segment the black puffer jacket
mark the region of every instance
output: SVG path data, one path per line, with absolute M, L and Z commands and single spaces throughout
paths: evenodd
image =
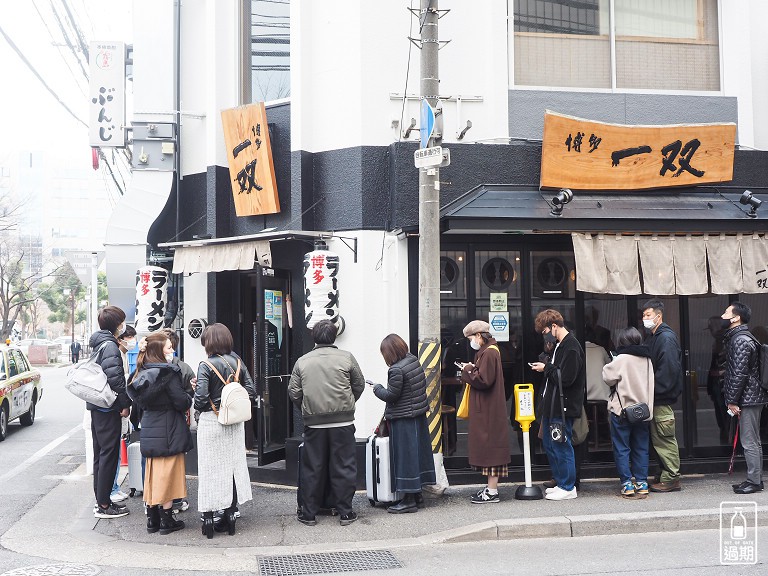
M 749 332 L 748 326 L 743 324 L 728 330 L 724 336 L 724 345 L 727 357 L 723 382 L 724 399 L 726 404 L 735 404 L 740 407 L 764 405 L 768 400 L 768 396 L 760 384 L 758 343 Z
M 199 364 L 197 378 L 197 382 L 194 397 L 194 406 L 197 411 L 204 412 L 212 410 L 211 400 L 218 411 L 220 406 L 221 394 L 224 384 L 205 361 Z M 212 363 L 225 379 L 236 370 L 238 360 L 240 363 L 240 372 L 238 381 L 246 390 L 253 403 L 256 396 L 256 391 L 250 375 L 243 362 L 234 352 L 223 356 L 216 355 L 208 357 L 207 362 Z
M 186 422 L 186 411 L 192 406 L 192 396 L 185 390 L 180 368 L 176 365 L 161 363 L 147 363 L 140 371 L 136 372 L 127 388 L 128 393 L 135 405 L 141 409 L 141 453 L 146 457 L 157 457 L 172 456 L 189 451 L 193 448 L 191 434 Z
M 374 394 L 380 399 L 387 403 L 385 410 L 385 419 L 391 420 L 421 416 L 427 412 L 428 404 L 426 392 L 426 381 L 424 372 L 417 358 L 409 353 L 401 360 L 391 365 L 388 372 L 388 383 L 387 388 L 378 383 L 373 387 Z
M 100 408 L 90 403 L 86 403 L 87 410 L 110 411 L 120 411 L 130 406 L 131 402 L 126 392 L 126 380 L 123 365 L 123 361 L 117 340 L 108 330 L 100 330 L 91 335 L 89 342 L 93 355 L 101 345 L 106 344 L 98 353 L 97 362 L 101 367 L 107 377 L 108 384 L 118 396 L 113 405 L 108 409 Z

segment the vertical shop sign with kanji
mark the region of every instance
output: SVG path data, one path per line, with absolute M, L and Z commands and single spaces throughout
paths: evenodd
M 121 42 L 102 42 L 90 42 L 89 53 L 89 142 L 92 147 L 125 147 L 125 44 Z
M 339 295 L 338 284 L 339 258 L 337 254 L 324 250 L 317 250 L 304 255 L 305 317 L 306 327 L 311 329 L 318 321 L 326 319 L 336 322 L 339 314 Z
M 265 107 L 263 102 L 226 110 L 221 112 L 233 196 L 237 216 L 244 216 L 279 213 L 280 208 Z
M 152 332 L 162 327 L 166 309 L 168 271 L 164 268 L 152 266 L 147 266 L 139 269 L 136 276 L 136 323 L 135 328 L 138 333 Z

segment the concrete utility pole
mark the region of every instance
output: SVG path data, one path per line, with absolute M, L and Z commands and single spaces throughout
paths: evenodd
M 440 379 L 441 367 L 439 265 L 440 252 L 439 221 L 439 167 L 419 168 L 419 301 L 418 334 L 419 358 L 426 375 L 429 406 L 428 419 L 436 470 L 437 482 L 433 492 L 441 494 L 448 485 L 442 457 L 441 386 Z M 420 95 L 435 109 L 439 93 L 439 77 L 438 54 L 439 49 L 438 30 L 438 0 L 420 0 L 419 18 L 421 38 L 420 67 Z M 435 134 L 429 140 L 428 147 L 439 146 L 443 134 Z

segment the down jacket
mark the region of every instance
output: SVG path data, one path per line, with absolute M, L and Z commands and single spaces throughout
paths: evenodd
M 130 399 L 126 393 L 126 382 L 122 356 L 120 352 L 118 342 L 114 335 L 107 330 L 100 330 L 92 334 L 89 344 L 94 355 L 101 344 L 106 344 L 98 353 L 96 361 L 101 367 L 106 376 L 109 387 L 118 395 L 115 401 L 109 409 L 100 408 L 87 402 L 85 407 L 90 410 L 96 410 L 104 412 L 117 411 L 130 407 L 131 403 Z
M 384 415 L 387 420 L 391 420 L 421 416 L 427 412 L 428 406 L 426 391 L 426 380 L 424 372 L 417 358 L 409 352 L 405 357 L 389 367 L 387 388 L 380 384 L 374 386 L 373 391 L 376 396 L 387 403 Z
M 740 407 L 764 405 L 768 400 L 768 395 L 760 383 L 758 342 L 751 336 L 747 325 L 742 324 L 726 331 L 724 338 L 724 346 L 727 358 L 723 380 L 724 399 L 726 404 L 735 404 Z
M 192 406 L 192 397 L 184 388 L 180 368 L 176 365 L 161 363 L 146 363 L 142 370 L 135 372 L 127 388 L 128 395 L 141 410 L 141 439 L 140 446 L 142 455 L 146 457 L 165 457 L 187 452 L 193 448 L 191 434 L 186 421 L 186 411 Z
M 197 381 L 194 396 L 194 409 L 200 412 L 212 411 L 211 402 L 215 405 L 218 412 L 220 405 L 221 395 L 224 384 L 206 362 L 201 362 L 198 368 Z M 238 361 L 240 362 L 240 373 L 238 381 L 246 390 L 252 402 L 256 399 L 256 391 L 252 379 L 243 361 L 233 352 L 229 354 L 212 356 L 207 358 L 207 362 L 213 364 L 222 376 L 226 379 L 236 370 Z

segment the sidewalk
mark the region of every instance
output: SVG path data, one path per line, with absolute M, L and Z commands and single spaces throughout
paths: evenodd
M 253 570 L 258 556 L 349 550 L 352 542 L 355 549 L 390 549 L 476 540 L 556 537 L 719 528 L 720 501 L 756 501 L 761 514 L 768 511 L 768 492 L 739 497 L 731 492 L 730 483 L 742 481 L 741 475 L 686 476 L 680 493 L 652 494 L 645 500 L 631 500 L 618 497 L 618 480 L 583 481 L 578 499 L 560 502 L 514 500 L 515 483 L 500 485 L 501 504 L 471 505 L 469 497 L 478 487 L 466 486 L 452 487 L 440 499 L 427 499 L 427 507 L 414 514 L 389 515 L 383 507 L 371 507 L 364 492 L 355 494 L 354 505 L 360 519 L 350 526 L 340 527 L 338 517 L 318 516 L 318 526 L 308 527 L 295 520 L 296 489 L 253 484 L 254 500 L 242 506 L 235 536 L 217 533 L 211 541 L 202 536 L 196 504 L 197 478 L 188 478 L 190 509 L 178 516 L 187 523 L 187 528 L 166 536 L 147 533 L 141 498 L 130 498 L 126 503 L 131 513 L 127 517 L 111 520 L 93 519 L 91 477 L 84 475 L 82 466 L 45 497 L 2 537 L 0 544 L 13 551 L 68 562 L 162 569 L 183 568 L 219 572 L 225 557 L 228 571 Z

